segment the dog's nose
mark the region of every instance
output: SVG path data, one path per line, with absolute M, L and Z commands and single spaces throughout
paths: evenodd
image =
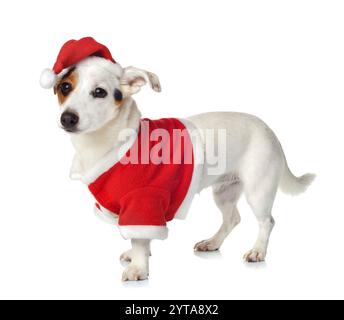
M 64 129 L 69 130 L 71 131 L 75 129 L 78 123 L 79 119 L 78 115 L 74 113 L 69 111 L 66 111 L 62 113 L 60 121 Z

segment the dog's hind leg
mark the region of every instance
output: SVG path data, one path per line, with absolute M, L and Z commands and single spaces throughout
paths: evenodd
M 244 255 L 244 260 L 248 262 L 259 262 L 265 260 L 270 235 L 275 223 L 271 213 L 278 186 L 276 182 L 278 181 L 275 176 L 276 172 L 270 172 L 263 178 L 259 182 L 255 181 L 251 181 L 248 185 L 244 184 L 244 190 L 247 200 L 253 211 L 257 219 L 259 226 L 259 231 L 257 239 L 253 248 Z
M 204 240 L 196 244 L 194 248 L 197 251 L 213 251 L 218 250 L 223 243 L 226 238 L 234 228 L 240 221 L 240 216 L 236 206 L 237 202 L 241 195 L 243 190 L 241 182 L 237 178 L 232 175 L 228 175 L 221 178 L 213 187 L 213 191 L 214 199 L 218 207 L 221 211 L 223 216 L 223 222 L 220 228 L 216 234 L 212 237 L 210 239 Z

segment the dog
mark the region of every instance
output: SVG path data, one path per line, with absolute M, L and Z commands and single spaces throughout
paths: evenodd
M 161 88 L 158 77 L 153 73 L 133 67 L 122 68 L 113 58 L 106 47 L 89 37 L 67 42 L 62 48 L 52 71 L 46 69 L 41 75 L 41 85 L 45 88 L 54 88 L 60 107 L 60 127 L 69 134 L 76 151 L 71 170 L 71 178 L 83 180 L 97 199 L 96 212 L 105 220 L 118 223 L 118 209 L 122 212 L 119 216 L 121 234 L 132 242 L 132 249 L 122 254 L 120 259 L 129 262 L 122 276 L 123 282 L 148 279 L 149 269 L 150 243 L 152 239 L 163 239 L 167 237 L 166 221 L 172 220 L 177 214 L 177 209 L 184 209 L 178 215 L 185 217 L 194 195 L 205 188 L 212 187 L 215 203 L 222 213 L 223 221 L 220 228 L 212 238 L 198 242 L 193 249 L 197 251 L 211 251 L 218 250 L 228 235 L 241 220 L 236 204 L 243 193 L 258 220 L 259 232 L 255 245 L 243 256 L 246 262 L 259 262 L 265 260 L 270 234 L 275 224 L 271 211 L 277 190 L 294 195 L 304 192 L 316 176 L 310 173 L 296 178 L 290 170 L 280 143 L 271 129 L 262 121 L 253 115 L 231 112 L 215 112 L 196 115 L 184 120 L 163 120 L 147 122 L 155 128 L 147 133 L 153 134 L 154 129 L 164 128 L 164 133 L 171 134 L 175 127 L 189 131 L 178 144 L 192 148 L 191 161 L 185 164 L 166 164 L 161 161 L 156 164 L 126 163 L 113 166 L 120 159 L 130 157 L 127 153 L 144 130 L 141 114 L 133 97 L 147 82 L 155 92 L 160 92 Z M 125 192 L 128 183 L 135 183 L 135 190 L 121 195 L 120 200 L 111 202 L 108 197 Z M 159 139 L 155 139 L 149 152 L 156 148 Z M 136 164 L 139 173 L 130 173 L 129 167 L 134 169 Z M 155 156 L 161 160 L 161 149 Z M 217 167 L 209 159 L 216 159 Z M 168 147 L 168 152 L 175 148 Z M 188 157 L 183 155 L 183 161 Z

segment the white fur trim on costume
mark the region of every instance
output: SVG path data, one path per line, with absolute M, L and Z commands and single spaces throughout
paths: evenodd
M 130 226 L 119 226 L 119 230 L 121 234 L 124 239 L 154 239 L 163 240 L 167 238 L 168 234 L 168 228 L 164 226 L 152 226 L 136 225 L 132 225 Z
M 53 70 L 49 69 L 44 69 L 41 74 L 40 81 L 41 88 L 50 89 L 56 84 L 57 79 L 57 75 L 55 74 Z
M 100 210 L 95 204 L 94 208 L 94 212 L 96 216 L 104 222 L 113 225 L 118 225 L 118 216 L 103 207 L 99 205 L 100 206 Z
M 204 155 L 205 153 L 201 134 L 198 128 L 189 120 L 183 119 L 179 119 L 185 126 L 189 133 L 192 142 L 194 155 L 194 168 L 192 178 L 189 189 L 184 200 L 176 213 L 175 218 L 180 219 L 185 219 L 195 195 L 200 192 L 200 185 L 203 174 L 204 162 Z
M 86 172 L 84 174 L 80 175 L 82 182 L 88 185 L 95 181 L 98 177 L 107 171 L 122 159 L 130 148 L 133 146 L 137 138 L 139 129 L 135 130 L 131 130 L 131 135 L 128 137 L 126 142 L 119 149 L 116 153 L 112 148 L 100 161 L 98 161 L 96 165 Z M 75 172 L 72 173 L 75 174 Z

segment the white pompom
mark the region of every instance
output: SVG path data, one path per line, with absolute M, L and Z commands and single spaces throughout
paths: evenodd
M 57 76 L 53 71 L 49 69 L 45 69 L 41 74 L 40 80 L 40 84 L 42 88 L 49 89 L 53 87 L 56 84 Z

